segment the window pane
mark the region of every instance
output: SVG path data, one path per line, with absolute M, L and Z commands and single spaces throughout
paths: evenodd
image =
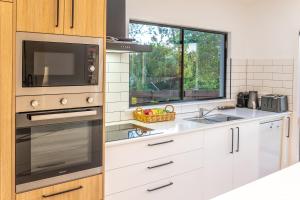
M 201 99 L 209 99 L 221 97 L 225 97 L 225 47 L 225 35 L 223 34 L 210 33 L 197 31 L 188 30 L 184 30 L 184 94 L 184 99 L 188 100 Z
M 180 42 L 180 37 L 181 33 L 180 29 L 139 23 L 130 23 L 129 28 L 129 37 L 136 39 L 139 44 L 148 44 L 153 47 L 153 51 L 145 53 L 131 53 L 130 58 L 130 105 L 132 106 L 136 105 L 151 104 L 180 100 L 181 68 L 181 56 L 182 48 Z

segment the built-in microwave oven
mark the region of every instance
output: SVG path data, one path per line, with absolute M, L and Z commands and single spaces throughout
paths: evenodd
M 83 93 L 102 92 L 103 56 L 103 40 L 99 38 L 72 36 L 31 33 L 18 32 L 16 36 L 16 53 L 17 57 L 16 64 L 16 96 L 33 95 L 57 94 L 68 93 Z
M 16 189 L 17 193 L 31 190 L 64 182 L 94 175 L 98 174 L 102 172 L 102 145 L 103 138 L 102 130 L 103 126 L 102 113 L 102 107 L 93 107 L 89 108 L 81 108 L 58 110 L 17 113 L 16 116 Z

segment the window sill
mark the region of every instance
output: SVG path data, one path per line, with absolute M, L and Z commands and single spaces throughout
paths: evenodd
M 216 100 L 195 101 L 185 102 L 174 103 L 170 103 L 155 105 L 147 106 L 143 106 L 131 107 L 128 109 L 124 111 L 127 112 L 131 112 L 135 110 L 137 109 L 135 108 L 142 107 L 144 109 L 162 108 L 163 108 L 167 105 L 174 105 L 175 109 L 177 107 L 181 107 L 197 105 L 199 106 L 203 105 L 219 103 L 225 103 L 234 102 L 237 100 L 233 99 L 218 99 Z

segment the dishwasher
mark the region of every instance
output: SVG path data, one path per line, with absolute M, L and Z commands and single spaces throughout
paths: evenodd
M 271 121 L 260 123 L 259 147 L 259 177 L 263 177 L 280 170 L 281 168 L 281 152 L 283 125 L 283 120 L 277 120 L 275 121 Z

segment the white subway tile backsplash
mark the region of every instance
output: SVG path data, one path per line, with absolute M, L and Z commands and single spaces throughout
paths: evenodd
M 121 97 L 121 101 L 128 101 L 129 103 L 129 92 L 122 92 L 120 93 Z
M 129 73 L 121 73 L 121 82 L 124 83 L 129 83 Z
M 285 66 L 281 67 L 283 68 L 283 71 L 282 69 L 283 73 L 294 73 L 294 66 L 290 65 L 292 66 Z
M 120 112 L 125 110 L 129 108 L 129 103 L 127 102 L 115 102 L 113 103 L 108 103 L 107 108 L 107 112 L 118 112 L 118 111 Z
M 266 66 L 271 65 L 269 66 L 273 65 L 273 60 L 269 59 L 255 59 L 253 64 L 256 66 Z
M 123 111 L 125 112 L 121 112 L 121 119 L 122 121 L 127 120 L 132 120 L 133 119 L 133 115 L 132 111 Z
M 121 54 L 121 61 L 119 62 L 124 63 L 130 64 L 129 63 L 129 59 L 130 55 L 127 53 L 123 53 L 125 54 Z
M 255 73 L 260 72 L 264 72 L 264 67 L 262 66 L 258 66 L 254 65 L 256 66 L 247 66 L 247 72 L 257 72 Z
M 108 72 L 125 72 L 129 73 L 129 65 L 126 63 L 109 63 L 108 68 Z
M 247 59 L 232 59 L 232 66 L 246 66 L 247 64 Z
M 262 86 L 263 80 L 248 80 L 247 83 L 247 85 L 254 86 Z
M 266 87 L 272 87 L 270 88 L 275 87 L 282 87 L 283 86 L 283 82 L 281 81 L 267 80 L 263 80 L 263 86 Z
M 107 94 L 106 92 L 106 102 L 109 103 L 113 102 L 117 102 L 121 101 L 121 94 L 119 92 L 113 93 L 108 92 Z
M 256 80 L 272 80 L 273 76 L 273 74 L 271 73 L 253 73 L 253 79 Z
M 232 66 L 232 73 L 244 72 L 244 74 L 247 70 L 247 66 L 245 64 L 244 66 L 240 65 L 238 66 Z
M 283 84 L 283 88 L 288 88 L 292 89 L 293 87 L 293 81 L 284 81 L 282 82 Z
M 128 92 L 129 90 L 129 84 L 119 83 L 108 83 L 109 87 L 109 90 L 107 91 L 112 92 Z
M 106 73 L 106 82 L 121 82 L 121 74 L 119 73 Z
M 112 62 L 120 63 L 121 61 L 121 54 L 117 53 L 107 53 L 106 56 L 106 62 L 109 63 L 114 63 Z
M 283 71 L 283 67 L 281 66 L 264 66 L 264 72 L 277 73 L 275 72 L 281 73 Z
M 117 122 L 121 120 L 121 116 L 120 112 L 115 112 L 111 113 L 106 113 L 106 122 L 109 122 L 107 123 L 112 122 Z
M 292 59 L 274 59 L 273 61 L 273 65 L 294 65 L 294 60 Z
M 282 81 L 288 80 L 286 81 L 290 80 L 293 80 L 293 74 L 289 74 L 279 73 L 273 73 L 273 80 L 284 80 Z

